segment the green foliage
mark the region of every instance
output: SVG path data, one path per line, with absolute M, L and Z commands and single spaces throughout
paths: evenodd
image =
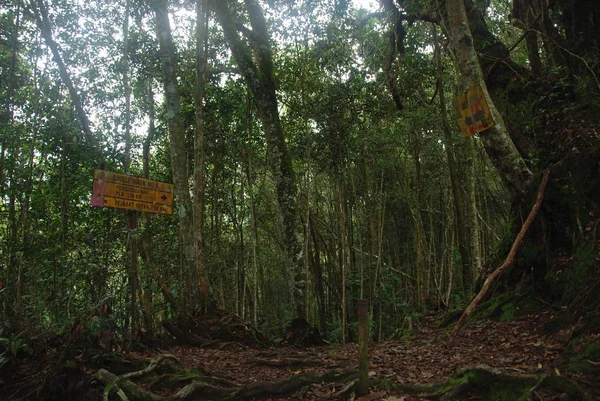
M 0 350 L 4 349 L 0 354 L 0 368 L 1 368 L 12 360 L 18 358 L 21 351 L 25 353 L 32 354 L 34 350 L 27 344 L 22 336 L 24 332 L 22 332 L 8 338 L 4 337 L 0 337 Z
M 517 315 L 522 312 L 520 309 L 520 303 L 516 300 L 508 293 L 503 293 L 493 297 L 484 304 L 480 313 L 484 316 L 493 318 L 505 322 L 514 320 Z
M 395 110 L 386 71 L 390 22 L 377 10 L 355 10 L 349 1 L 305 0 L 267 3 L 267 16 L 273 44 L 279 113 L 291 155 L 297 187 L 297 233 L 306 263 L 309 316 L 328 328 L 331 342 L 341 342 L 342 265 L 344 261 L 350 338 L 356 338 L 354 305 L 363 296 L 377 306 L 369 330 L 388 338 L 407 336 L 425 301 L 429 308 L 465 306 L 459 278 L 461 261 L 456 241 L 456 200 L 451 197 L 447 145 L 458 159 L 459 178 L 465 178 L 464 141 L 453 131 L 451 144 L 444 144 L 443 123 L 454 125 L 451 102 L 458 78 L 446 48 L 442 50 L 442 71 L 437 71 L 432 54 L 431 24 L 405 20 L 405 52 L 392 59 L 392 71 L 405 103 L 404 111 Z M 88 318 L 87 330 L 123 333 L 130 323 L 129 240 L 143 237 L 149 252 L 137 261 L 141 292 L 156 319 L 170 318 L 176 311 L 166 300 L 156 276 L 162 277 L 180 306 L 188 309 L 194 274 L 182 266 L 179 228 L 175 216 L 143 216 L 135 233 L 128 230 L 122 211 L 89 207 L 92 169 L 98 167 L 80 130 L 73 104 L 44 43 L 39 40 L 31 13 L 22 13 L 16 44 L 12 41 L 16 26 L 16 2 L 9 2 L 0 11 L 0 88 L 2 151 L 0 169 L 0 319 L 35 327 L 67 330 L 77 316 L 88 316 L 92 307 L 107 296 L 113 296 L 111 316 Z M 264 134 L 253 99 L 237 70 L 218 24 L 209 23 L 209 71 L 204 103 L 206 225 L 203 254 L 215 304 L 250 319 L 257 309 L 257 325 L 270 336 L 281 337 L 286 323 L 294 317 L 290 295 L 290 262 L 285 255 L 281 217 Z M 580 121 L 577 112 L 595 119 L 600 101 L 590 78 L 574 77 L 566 67 L 551 66 L 543 77 L 515 77 L 493 95 L 513 132 L 531 142 L 527 163 L 534 168 L 572 156 L 576 163 L 565 163 L 569 182 L 554 182 L 544 203 L 552 217 L 549 244 L 526 247 L 520 256 L 520 267 L 546 270 L 553 250 L 576 239 L 576 218 L 582 219 L 590 205 L 598 203 L 597 150 L 593 137 L 579 137 L 566 130 L 555 136 L 552 126 Z M 124 2 L 91 0 L 80 4 L 68 0 L 50 4 L 54 34 L 111 171 L 122 171 L 125 128 L 122 41 Z M 153 15 L 148 3 L 136 1 L 130 11 L 129 63 L 132 82 L 133 174 L 142 175 L 141 147 L 148 135 L 149 112 L 154 109 L 155 130 L 150 141 L 149 178 L 171 182 L 171 164 L 160 68 L 161 53 L 152 31 Z M 484 258 L 503 241 L 497 255 L 506 255 L 514 234 L 508 222 L 509 195 L 480 143 L 475 138 L 476 198 Z M 195 80 L 194 18 L 180 1 L 168 3 L 173 17 L 190 178 L 192 184 Z M 555 297 L 574 296 L 594 272 L 592 252 L 574 242 L 577 253 L 567 268 L 547 275 Z M 492 33 L 505 44 L 513 44 L 523 33 L 509 23 L 510 2 L 480 2 Z M 504 299 L 494 299 L 487 310 L 501 320 L 513 320 L 521 306 Z M 449 122 L 442 121 L 436 82 L 439 77 L 445 90 Z M 406 1 L 404 13 L 420 16 L 432 2 Z M 522 42 L 509 54 L 521 66 L 528 64 L 526 48 Z M 235 10 L 244 24 L 250 25 L 239 4 Z
M 600 338 L 596 335 L 590 342 L 584 345 L 580 352 L 575 353 L 569 360 L 566 366 L 566 369 L 573 372 L 596 375 L 600 373 L 600 367 L 597 362 L 600 360 Z
M 577 250 L 571 262 L 561 270 L 549 272 L 547 278 L 552 288 L 553 293 L 558 294 L 564 294 L 566 299 L 573 299 L 586 287 L 589 282 L 590 275 L 594 266 L 596 255 L 595 250 L 588 246 L 580 246 Z

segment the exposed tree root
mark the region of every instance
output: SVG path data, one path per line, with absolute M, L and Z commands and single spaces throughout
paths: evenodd
M 95 375 L 96 379 L 110 387 L 104 394 L 108 394 L 111 390 L 123 391 L 130 400 L 166 401 L 170 400 L 181 401 L 190 401 L 210 399 L 250 399 L 274 395 L 280 395 L 292 393 L 310 384 L 328 382 L 344 382 L 358 377 L 355 371 L 334 370 L 323 373 L 315 373 L 311 372 L 297 375 L 293 375 L 283 380 L 274 382 L 260 382 L 238 387 L 223 387 L 199 381 L 194 381 L 184 387 L 171 397 L 167 397 L 153 393 L 132 382 L 129 378 L 137 378 L 154 370 L 159 366 L 157 362 L 152 369 L 149 367 L 141 371 L 119 377 L 104 369 L 100 369 Z
M 334 400 L 342 399 L 342 397 L 344 397 L 350 394 L 358 387 L 359 379 L 355 379 L 351 381 L 340 390 L 329 396 L 322 399 L 323 401 Z
M 213 399 L 223 400 L 240 399 L 258 399 L 294 393 L 313 384 L 322 383 L 346 383 L 340 390 L 327 399 L 344 397 L 356 387 L 358 372 L 348 370 L 331 370 L 324 373 L 309 372 L 291 376 L 281 381 L 252 383 L 244 386 L 236 386 L 231 383 L 219 382 L 208 376 L 188 384 L 171 396 L 165 396 L 154 393 L 134 383 L 131 379 L 138 378 L 156 370 L 160 363 L 174 357 L 167 355 L 155 359 L 146 369 L 124 375 L 117 376 L 101 368 L 94 377 L 106 385 L 105 401 L 112 390 L 119 393 L 122 399 L 160 401 L 191 401 Z M 433 400 L 452 400 L 464 398 L 468 394 L 478 394 L 495 399 L 536 399 L 536 394 L 542 391 L 558 394 L 569 394 L 574 399 L 591 400 L 595 397 L 573 379 L 562 376 L 549 376 L 541 374 L 513 374 L 486 367 L 475 367 L 459 371 L 454 378 L 441 382 L 421 384 L 403 384 L 388 380 L 373 379 L 371 383 L 372 387 Z
M 152 360 L 149 366 L 141 370 L 125 374 L 118 376 L 112 375 L 116 378 L 107 384 L 104 393 L 103 397 L 104 401 L 108 401 L 110 393 L 113 389 L 118 392 L 123 390 L 121 388 L 121 383 L 129 379 L 138 378 L 146 375 L 155 371 L 159 367 L 162 362 L 170 360 L 178 362 L 177 358 L 170 354 L 160 354 L 156 359 Z
M 595 396 L 583 389 L 575 380 L 562 376 L 553 376 L 530 374 L 512 374 L 487 367 L 476 367 L 462 370 L 457 373 L 454 378 L 446 381 L 426 384 L 401 384 L 386 380 L 375 380 L 374 384 L 379 387 L 410 395 L 415 395 L 427 399 L 438 400 L 448 400 L 463 399 L 465 394 L 471 392 L 480 393 L 484 392 L 491 399 L 497 399 L 499 395 L 492 392 L 501 390 L 503 399 L 533 399 L 532 395 L 538 390 L 543 388 L 558 394 L 569 394 L 575 398 L 572 399 L 592 400 Z

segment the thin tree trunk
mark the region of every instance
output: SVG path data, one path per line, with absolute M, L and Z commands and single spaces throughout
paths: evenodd
M 414 239 L 415 243 L 415 262 L 414 266 L 415 270 L 416 286 L 417 306 L 421 311 L 425 310 L 426 292 L 426 262 L 425 243 L 426 239 L 423 222 L 422 211 L 422 192 L 421 187 L 422 183 L 421 170 L 421 145 L 419 142 L 419 138 L 415 138 L 413 159 L 415 168 L 415 176 L 414 180 L 416 195 L 416 205 L 412 206 Z M 415 136 L 418 131 L 414 128 Z
M 250 201 L 251 221 L 251 227 L 252 233 L 251 237 L 252 255 L 253 281 L 253 296 L 254 300 L 253 317 L 253 322 L 256 327 L 258 326 L 258 312 L 261 304 L 259 297 L 259 283 L 263 283 L 259 278 L 258 245 L 259 241 L 256 217 L 256 210 L 255 206 L 252 173 L 252 157 L 251 144 L 252 122 L 252 113 L 249 96 L 247 99 L 247 142 L 245 155 L 246 157 L 246 176 Z M 260 274 L 262 275 L 262 270 Z
M 305 317 L 307 321 L 310 321 L 309 317 L 310 301 L 309 297 L 310 291 L 309 284 L 310 262 L 310 220 L 311 216 L 310 199 L 310 166 L 306 173 L 306 212 L 304 228 L 304 257 L 305 277 L 305 281 L 307 286 L 305 292 Z
M 378 240 L 373 240 L 373 244 L 376 245 L 377 255 L 376 267 L 371 291 L 371 299 L 375 299 L 373 294 L 378 294 L 377 299 L 381 296 L 377 290 L 377 285 L 381 283 L 380 274 L 382 264 L 383 250 L 383 235 L 385 212 L 385 196 L 383 190 L 384 176 L 382 171 L 380 183 L 378 213 L 376 235 L 373 236 Z M 373 316 L 374 303 L 373 301 L 371 304 L 371 313 Z M 376 234 L 374 230 L 372 234 Z
M 193 205 L 194 215 L 195 255 L 195 269 L 198 282 L 199 300 L 200 308 L 205 310 L 208 306 L 209 282 L 205 269 L 204 260 L 205 205 L 205 191 L 204 176 L 205 154 L 204 149 L 205 145 L 204 132 L 204 109 L 203 105 L 206 80 L 206 70 L 207 62 L 206 51 L 209 13 L 207 0 L 196 0 L 196 68 L 195 101 L 195 125 L 194 148 L 194 201 Z
M 35 0 L 31 0 L 31 9 L 35 12 L 37 24 L 45 40 L 47 46 L 51 49 L 55 63 L 57 64 L 62 81 L 67 87 L 78 117 L 79 122 L 85 137 L 93 151 L 97 163 L 100 168 L 104 168 L 104 159 L 100 146 L 96 137 L 91 130 L 89 120 L 83 108 L 81 100 L 77 91 L 74 86 L 66 67 L 63 61 L 57 44 L 52 37 L 52 32 L 51 23 L 48 14 L 47 8 L 43 0 Z
M 137 212 L 129 209 L 127 212 L 127 222 L 130 252 L 130 274 L 129 278 L 130 284 L 130 297 L 131 335 L 135 337 L 137 328 L 137 303 L 138 281 L 137 256 L 137 236 L 136 232 L 137 228 Z
M 346 188 L 345 179 L 342 177 L 338 185 L 338 210 L 339 248 L 339 256 L 341 275 L 341 314 L 342 336 L 342 344 L 346 344 L 347 334 L 347 295 L 346 291 L 347 281 L 347 263 L 348 265 L 346 226 L 347 222 L 346 207 Z
M 528 56 L 529 64 L 534 75 L 540 75 L 542 71 L 542 62 L 539 54 L 538 35 L 536 31 L 529 31 L 525 33 L 525 38 Z
M 163 274 L 157 270 L 157 268 L 153 262 L 148 248 L 147 242 L 143 238 L 140 242 L 141 247 L 141 256 L 144 263 L 149 269 L 151 273 L 154 280 L 159 284 L 161 292 L 166 300 L 177 313 L 180 317 L 185 315 L 185 312 L 181 309 L 178 301 L 172 293 L 168 284 Z
M 141 294 L 140 299 L 143 303 L 146 322 L 146 329 L 151 336 L 154 328 L 153 306 L 152 304 L 153 292 L 151 283 L 154 281 L 155 274 L 152 274 L 152 269 L 150 265 L 150 255 L 144 255 L 145 245 L 151 241 L 146 235 L 142 234 L 139 239 L 139 245 L 141 250 L 140 254 L 145 267 L 148 272 L 146 280 L 150 283 L 146 283 L 146 289 L 143 293 L 140 287 L 138 290 Z M 149 121 L 147 135 L 143 142 L 142 159 L 143 176 L 147 179 L 149 178 L 150 147 L 156 131 L 155 124 L 155 112 L 154 95 L 152 85 L 152 78 L 147 79 L 147 89 L 148 115 Z M 142 222 L 143 226 L 147 226 L 148 222 L 148 213 L 142 213 Z M 176 303 L 172 303 L 172 307 L 176 307 Z M 166 293 L 171 294 L 167 287 Z
M 124 170 L 126 174 L 129 174 L 131 162 L 131 87 L 129 77 L 129 24 L 130 0 L 126 0 L 125 4 L 123 28 L 123 43 L 122 66 L 122 82 L 124 91 L 125 105 L 125 130 L 124 139 L 125 143 L 124 156 Z
M 475 279 L 481 270 L 480 236 L 475 179 L 475 161 L 476 153 L 474 147 L 474 138 L 468 138 L 466 145 L 466 171 L 464 176 L 465 184 L 465 221 L 468 231 L 468 238 L 467 242 L 469 246 L 469 277 L 464 277 L 465 287 L 469 298 L 472 293 L 474 286 Z
M 150 78 L 147 83 L 147 90 L 148 114 L 149 122 L 147 134 L 143 144 L 143 155 L 142 153 L 143 171 L 144 177 L 148 179 L 149 177 L 149 171 L 150 149 L 156 130 L 155 125 L 155 113 L 154 94 L 152 86 L 152 79 Z
M 321 262 L 321 250 L 319 237 L 313 216 L 311 214 L 309 223 L 314 252 L 313 253 L 313 264 L 312 262 L 314 278 L 314 290 L 318 299 L 319 307 L 319 315 L 321 334 L 327 334 L 327 300 L 323 277 L 323 268 Z
M 129 24 L 130 0 L 126 0 L 124 13 L 123 32 L 122 76 L 122 82 L 124 91 L 125 103 L 125 131 L 124 138 L 125 142 L 124 157 L 124 170 L 126 174 L 130 174 L 131 158 L 131 88 L 129 76 Z M 130 286 L 130 297 L 131 335 L 135 337 L 137 329 L 137 301 L 139 282 L 137 263 L 138 262 L 137 245 L 137 212 L 131 210 L 126 212 L 127 227 L 129 232 L 130 270 L 129 282 Z

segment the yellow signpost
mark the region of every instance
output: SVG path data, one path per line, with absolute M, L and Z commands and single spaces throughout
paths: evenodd
M 476 84 L 457 96 L 454 103 L 458 115 L 457 124 L 461 132 L 464 137 L 472 136 L 489 128 L 496 124 L 494 120 L 484 96 L 480 85 Z
M 103 170 L 96 169 L 94 172 L 93 189 L 91 202 L 92 206 L 107 207 L 142 211 L 154 213 L 169 214 L 173 214 L 173 184 L 150 180 L 134 176 L 119 174 Z

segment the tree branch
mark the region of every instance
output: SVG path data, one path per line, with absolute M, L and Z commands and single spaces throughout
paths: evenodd
M 544 193 L 548 183 L 550 173 L 554 165 L 550 165 L 545 171 L 539 188 L 537 194 L 536 201 L 515 240 L 507 257 L 501 266 L 492 273 L 486 280 L 482 288 L 475 298 L 474 298 L 460 318 L 448 339 L 448 345 L 452 344 L 456 336 L 466 321 L 471 315 L 476 307 L 487 293 L 493 281 L 509 267 L 513 264 L 516 255 L 538 211 L 543 200 Z
M 51 24 L 46 6 L 42 0 L 31 0 L 30 4 L 35 16 L 37 24 L 47 45 L 51 50 L 54 60 L 58 67 L 61 79 L 68 89 L 71 98 L 76 110 L 79 122 L 85 137 L 92 148 L 99 167 L 104 168 L 104 159 L 98 142 L 90 127 L 89 119 L 83 108 L 80 96 L 74 86 L 67 69 L 63 61 L 57 44 L 52 37 L 52 31 Z

